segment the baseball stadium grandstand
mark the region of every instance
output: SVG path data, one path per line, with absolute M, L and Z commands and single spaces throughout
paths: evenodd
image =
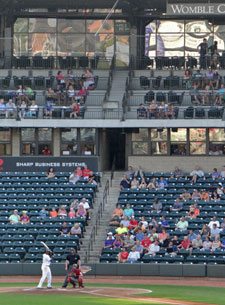
M 225 6 L 222 0 L 159 0 L 41 0 L 37 1 L 21 0 L 0 0 L 0 267 L 0 275 L 11 274 L 10 267 L 19 275 L 39 274 L 45 248 L 43 241 L 53 253 L 52 271 L 59 276 L 64 274 L 66 261 L 71 248 L 76 250 L 84 264 L 91 266 L 90 275 L 158 275 L 181 276 L 221 276 L 225 258 L 225 154 Z

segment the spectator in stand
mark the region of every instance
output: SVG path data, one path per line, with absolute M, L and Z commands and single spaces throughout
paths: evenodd
M 130 217 L 134 216 L 134 211 L 131 207 L 130 204 L 127 204 L 125 209 L 124 210 L 124 216 Z
M 145 231 L 146 230 L 148 226 L 148 222 L 146 221 L 145 216 L 141 216 L 141 222 L 140 220 L 139 225 L 142 231 Z
M 144 189 L 147 188 L 147 184 L 145 178 L 142 178 L 142 179 L 139 186 L 140 189 Z
M 45 208 L 46 207 L 42 207 L 41 212 L 40 210 L 39 214 L 41 218 L 46 218 L 48 213 Z
M 149 232 L 149 234 L 150 232 L 149 237 L 152 242 L 154 242 L 154 240 L 158 239 L 158 234 L 156 230 L 156 227 L 154 227 L 150 229 Z
M 219 239 L 219 236 L 217 235 L 212 243 L 211 250 L 212 248 L 212 252 L 213 252 L 220 249 L 221 245 L 221 243 Z
M 200 178 L 204 177 L 204 172 L 202 171 L 198 165 L 197 165 L 194 170 L 190 173 L 190 176 L 192 176 L 191 182 L 195 183 L 197 182 L 197 178 Z
M 87 91 L 89 88 L 89 90 L 93 88 L 92 87 L 94 86 L 94 76 L 90 69 L 86 69 L 83 74 L 82 77 L 82 79 L 84 79 L 83 85 Z
M 183 202 L 181 202 L 179 198 L 178 196 L 174 202 L 173 207 L 169 210 L 174 211 L 179 211 L 183 210 Z
M 53 107 L 50 101 L 48 101 L 45 107 L 45 116 L 51 118 L 52 118 Z
M 49 145 L 45 145 L 43 151 L 42 149 L 42 154 L 46 156 L 49 155 L 51 155 L 51 152 L 48 146 Z
M 220 227 L 223 232 L 223 229 L 225 233 L 225 218 L 223 218 L 223 222 L 221 222 Z
M 22 100 L 21 104 L 18 106 L 18 113 L 20 118 L 25 118 L 26 116 L 28 106 L 27 105 L 25 101 L 26 100 Z
M 62 71 L 58 71 L 56 78 L 58 85 L 60 85 L 60 87 L 64 89 L 65 87 L 65 78 L 62 73 Z
M 77 118 L 80 114 L 80 108 L 76 101 L 74 101 L 71 107 L 72 108 L 72 112 L 70 114 L 70 118 L 75 117 L 73 118 Z
M 194 192 L 192 194 L 192 200 L 196 200 L 196 201 L 201 199 L 201 195 L 198 190 L 199 189 L 194 189 Z
M 163 177 L 160 177 L 159 183 L 158 184 L 160 189 L 164 189 L 164 188 L 168 187 L 168 184 L 166 180 L 165 181 Z
M 158 234 L 158 238 L 160 243 L 163 244 L 163 242 L 167 239 L 168 239 L 169 234 L 167 233 L 165 228 L 163 228 L 161 233 Z
M 149 248 L 152 242 L 148 236 L 148 233 L 146 233 L 145 232 L 144 237 L 141 242 L 142 245 L 144 249 L 144 253 L 147 253 L 149 250 Z
M 82 204 L 86 211 L 86 212 L 88 219 L 91 219 L 91 212 L 89 203 L 87 199 L 86 198 L 82 198 L 81 202 L 79 203 Z
M 61 86 L 59 85 L 57 85 L 55 91 L 55 95 L 57 98 L 57 102 L 58 106 L 61 105 L 61 101 L 64 101 L 65 99 L 65 95 L 63 90 Z
M 142 229 L 143 228 L 139 227 L 138 228 L 136 235 L 135 234 L 136 241 L 140 241 L 141 242 L 144 238 L 145 236 L 143 232 L 142 233 Z
M 189 232 L 189 235 L 188 236 L 191 243 L 194 239 L 196 239 L 197 235 L 198 234 L 194 233 L 195 232 L 191 229 Z
M 190 199 L 191 199 L 191 194 L 186 190 L 188 189 L 184 189 L 184 192 L 180 195 L 182 196 L 180 196 L 182 200 L 186 201 Z
M 65 205 L 63 205 L 59 208 L 58 213 L 58 217 L 63 217 L 61 218 L 67 217 L 67 213 Z
M 159 225 L 161 223 L 162 228 L 169 228 L 170 226 L 168 221 L 167 221 L 165 216 L 163 215 L 161 218 L 160 223 L 159 221 Z
M 207 189 L 203 189 L 202 193 L 201 194 L 201 200 L 209 201 L 210 200 L 209 193 L 205 190 Z
M 221 250 L 224 251 L 225 251 L 225 238 L 221 243 Z
M 217 168 L 214 168 L 212 174 L 212 178 L 216 179 L 220 177 L 220 174 L 217 170 Z
M 168 114 L 168 119 L 174 119 L 175 117 L 175 106 L 171 104 L 170 105 L 169 103 L 167 112 Z
M 203 76 L 200 70 L 198 70 L 194 72 L 193 76 L 194 84 L 196 84 L 197 88 L 202 87 L 202 82 Z
M 210 228 L 205 224 L 203 224 L 203 226 L 201 230 L 200 229 L 200 234 L 202 237 L 203 238 L 209 237 L 210 233 Z
M 71 235 L 77 235 L 80 239 L 82 236 L 82 231 L 78 223 L 75 223 L 71 229 L 70 232 Z
M 132 247 L 131 252 L 130 252 L 126 261 L 127 262 L 135 262 L 139 260 L 140 258 L 140 254 L 137 250 L 136 252 L 136 248 L 134 247 Z
M 140 258 L 144 257 L 143 256 L 143 253 L 144 247 L 142 246 L 140 241 L 138 240 L 136 240 L 136 242 L 134 246 L 136 251 L 140 253 Z
M 129 222 L 129 227 L 128 228 L 130 232 L 135 232 L 137 230 L 138 226 L 138 221 L 136 220 L 135 219 L 133 215 Z
M 78 199 L 73 199 L 70 205 L 70 208 L 72 208 L 76 211 L 78 207 L 79 204 Z
M 197 217 L 198 215 L 199 217 L 200 211 L 197 207 L 197 206 L 196 202 L 195 204 L 190 206 L 190 211 L 189 209 L 188 217 L 192 218 L 192 219 Z
M 76 214 L 75 216 L 75 212 L 74 209 L 70 207 L 70 210 L 68 216 L 71 218 L 75 218 Z
M 206 85 L 205 88 L 203 96 L 202 104 L 205 105 L 210 103 L 208 102 L 211 102 L 213 92 L 210 85 Z
M 138 189 L 139 187 L 139 182 L 135 176 L 131 182 L 131 189 Z
M 56 96 L 56 94 L 53 89 L 49 87 L 49 88 L 46 89 L 45 94 L 46 100 L 49 101 L 53 102 L 55 100 Z
M 213 191 L 211 196 L 211 200 L 216 201 L 220 201 L 220 197 L 217 193 L 216 191 Z
M 90 169 L 88 169 L 87 165 L 84 165 L 83 172 L 82 170 L 82 175 L 85 180 L 89 178 L 90 177 L 90 173 L 91 173 Z
M 175 244 L 174 246 L 172 241 L 170 241 L 167 248 L 166 247 L 166 252 L 171 255 L 173 256 L 177 255 L 178 252 L 178 248 Z
M 23 210 L 25 211 L 22 211 L 22 218 L 21 216 L 20 221 L 22 224 L 26 224 L 30 223 L 30 220 L 28 214 L 27 216 L 27 211 Z
M 214 224 L 216 224 L 217 228 L 220 228 L 220 224 L 216 217 L 217 216 L 213 216 L 213 219 L 209 222 L 208 226 L 210 229 L 211 230 L 212 229 Z
M 113 243 L 113 247 L 114 249 L 117 248 L 117 249 L 123 247 L 123 243 L 124 244 L 120 236 L 121 235 L 116 234 L 116 237 Z
M 148 253 L 149 254 L 153 256 L 155 256 L 160 250 L 160 248 L 158 240 L 156 240 L 150 245 Z
M 78 92 L 78 94 L 76 98 L 79 102 L 80 103 L 85 103 L 87 94 L 87 91 L 83 85 L 82 87 Z
M 221 170 L 220 176 L 222 177 L 220 178 L 225 178 L 225 166 L 223 166 Z
M 68 90 L 67 91 L 67 95 L 69 102 L 74 102 L 75 101 L 74 97 L 75 99 L 75 91 L 73 87 L 74 86 L 69 86 Z
M 218 183 L 218 185 L 216 191 L 217 195 L 221 197 L 222 196 L 224 195 L 224 192 L 222 183 Z
M 88 183 L 90 183 L 96 186 L 97 186 L 96 177 L 92 171 L 91 170 L 90 175 L 88 179 Z
M 136 171 L 134 171 L 132 166 L 128 166 L 128 169 L 125 173 L 128 180 L 132 180 L 134 178 L 135 172 Z
M 214 70 L 213 73 L 212 85 L 214 89 L 218 90 L 220 79 L 221 81 L 221 76 L 219 75 L 218 70 Z
M 131 233 L 128 232 L 125 238 L 124 239 L 124 244 L 123 246 L 127 249 L 131 249 L 135 244 L 135 242 L 133 238 L 131 238 Z
M 202 97 L 200 93 L 196 84 L 195 85 L 194 83 L 193 88 L 191 91 L 192 102 L 193 102 L 199 105 L 200 104 L 201 104 Z
M 8 118 L 15 117 L 16 113 L 16 107 L 12 100 L 13 99 L 9 99 L 8 103 L 7 103 L 5 108 L 6 110 L 6 118 Z
M 216 237 L 216 236 L 220 236 L 220 230 L 215 223 L 214 225 L 213 223 L 213 226 L 210 230 L 210 238 L 212 239 Z
M 120 222 L 120 226 L 115 230 L 118 235 L 123 235 L 127 233 L 128 231 L 127 227 L 124 227 L 122 222 Z
M 13 224 L 16 224 L 20 222 L 20 216 L 18 214 L 18 210 L 14 210 L 13 214 L 9 217 L 9 222 Z
M 62 235 L 69 236 L 70 234 L 70 228 L 68 227 L 66 222 L 63 222 L 62 226 L 59 230 L 60 235 Z
M 158 183 L 156 179 L 157 178 L 153 178 L 149 183 L 147 186 L 147 188 L 151 190 L 152 189 L 158 189 L 159 188 Z
M 212 245 L 212 243 L 209 238 L 210 237 L 206 237 L 205 240 L 202 245 L 202 250 L 204 251 L 210 249 L 211 249 Z
M 225 95 L 225 91 L 224 84 L 221 84 L 221 86 L 217 93 L 216 98 L 216 102 L 215 100 L 216 105 L 218 103 L 220 105 L 222 105 L 224 100 Z
M 58 215 L 57 210 L 56 212 L 56 208 L 53 207 L 51 212 L 50 213 L 50 217 L 53 218 L 57 217 Z
M 80 180 L 80 176 L 77 174 L 77 170 L 75 169 L 71 174 L 69 178 L 69 182 L 70 182 L 74 184 L 75 184 Z
M 188 221 L 184 219 L 186 218 L 183 216 L 182 216 L 180 220 L 176 225 L 175 231 L 176 230 L 184 231 L 187 230 L 188 226 Z
M 171 242 L 172 240 L 173 245 L 177 246 L 177 248 L 180 244 L 180 242 L 177 235 L 176 235 L 172 238 Z
M 66 89 L 67 89 L 72 85 L 73 87 L 74 83 L 74 75 L 72 71 L 73 70 L 68 69 L 67 74 L 65 78 L 66 84 Z
M 158 117 L 158 106 L 155 100 L 151 100 L 153 101 L 149 104 L 148 111 L 148 115 L 149 119 L 156 118 Z
M 214 75 L 213 71 L 211 67 L 209 67 L 208 71 L 206 71 L 204 80 L 206 81 L 206 84 L 210 86 L 211 88 L 213 84 L 213 79 Z
M 120 218 L 121 218 L 125 215 L 124 214 L 123 210 L 120 204 L 118 204 L 116 208 L 116 210 L 115 208 L 112 214 L 112 217 L 116 216 L 115 215 L 119 217 Z
M 29 108 L 27 113 L 26 114 L 27 117 L 33 117 L 37 118 L 38 110 L 38 106 L 34 100 L 33 100 L 30 107 Z
M 112 231 L 111 233 L 110 231 L 107 235 L 107 237 L 105 241 L 104 246 L 102 250 L 101 253 L 103 250 L 103 249 L 112 248 L 113 248 L 114 239 Z
M 122 248 L 122 251 L 118 254 L 117 258 L 119 263 L 125 263 L 127 260 L 129 254 L 125 248 Z
M 76 214 L 76 217 L 80 217 L 85 219 L 87 215 L 86 212 L 85 208 L 84 208 L 83 204 L 79 204 L 78 207 Z
M 179 178 L 183 176 L 184 174 L 182 170 L 181 170 L 177 167 L 175 167 L 174 171 L 172 173 L 171 178 Z
M 81 178 L 83 173 L 81 168 L 79 165 L 76 169 L 77 175 L 79 175 Z
M 56 176 L 54 172 L 54 168 L 52 167 L 51 166 L 46 174 L 46 179 L 50 179 L 55 177 Z
M 121 220 L 121 224 L 123 224 L 123 227 L 128 229 L 130 222 L 128 217 L 126 216 L 123 217 L 125 218 Z
M 4 118 L 6 113 L 6 107 L 4 103 L 4 99 L 0 99 L 0 118 Z
M 155 198 L 152 206 L 152 211 L 155 212 L 160 213 L 162 210 L 162 203 L 160 201 L 159 202 L 157 198 Z
M 17 102 L 21 103 L 22 101 L 22 99 L 24 99 L 25 92 L 24 91 L 22 85 L 19 85 L 17 90 L 16 93 L 16 98 Z
M 130 182 L 127 178 L 127 176 L 128 175 L 124 174 L 122 179 L 120 183 L 120 190 L 130 188 L 131 184 L 130 186 Z
M 147 116 L 147 112 L 143 104 L 140 104 L 139 108 L 137 108 L 137 119 L 144 118 L 148 117 Z
M 183 76 L 182 75 L 183 83 L 184 84 L 186 89 L 190 89 L 191 88 L 191 84 L 192 74 L 190 70 L 188 69 L 186 69 Z
M 188 236 L 184 236 L 184 238 L 180 245 L 179 244 L 178 248 L 186 249 L 189 249 L 190 247 L 190 239 L 189 241 Z

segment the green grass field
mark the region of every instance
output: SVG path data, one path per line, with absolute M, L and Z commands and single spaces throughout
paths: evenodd
M 225 288 L 207 287 L 185 286 L 154 285 L 127 285 L 123 284 L 119 285 L 113 284 L 96 284 L 92 283 L 85 286 L 98 287 L 142 288 L 145 289 L 152 290 L 152 293 L 142 295 L 144 296 L 189 301 L 210 304 L 225 305 Z M 107 305 L 132 305 L 151 304 L 144 301 L 137 301 L 122 299 L 108 298 L 86 295 L 61 295 L 55 294 L 43 295 L 17 294 L 1 293 L 0 298 L 0 304 L 5 305 L 66 305 L 75 303 L 81 305 L 94 305 L 98 304 Z M 29 283 L 0 283 L 0 287 L 35 287 L 36 285 Z M 60 286 L 58 283 L 53 286 Z

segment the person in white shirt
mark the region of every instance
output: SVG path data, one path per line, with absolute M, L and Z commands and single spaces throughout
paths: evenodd
M 137 250 L 136 252 L 136 248 L 134 247 L 132 247 L 132 250 L 129 254 L 127 260 L 127 262 L 136 262 L 139 258 L 140 260 L 140 254 Z
M 76 170 L 70 175 L 69 180 L 69 182 L 74 183 L 72 184 L 76 184 L 80 179 L 80 176 L 78 175 Z
M 190 176 L 192 176 L 192 178 L 191 182 L 196 183 L 198 177 L 204 177 L 204 172 L 200 169 L 201 168 L 197 165 L 194 170 L 190 173 Z
M 83 206 L 86 211 L 88 218 L 88 219 L 92 219 L 89 217 L 91 217 L 90 212 L 90 206 L 87 200 L 85 199 L 87 198 L 82 198 L 81 202 L 80 202 Z
M 148 254 L 154 255 L 158 252 L 160 251 L 160 247 L 159 247 L 157 239 L 156 241 L 155 239 L 154 243 L 153 243 L 150 245 Z
M 38 109 L 38 105 L 36 105 L 35 101 L 32 101 L 32 103 L 30 107 L 29 106 L 29 110 L 26 114 L 27 117 L 36 117 L 37 115 Z
M 41 289 L 44 282 L 47 277 L 48 284 L 47 282 L 47 288 L 50 289 L 52 288 L 51 284 L 52 280 L 52 276 L 50 267 L 51 261 L 50 251 L 46 250 L 46 251 L 43 255 L 41 270 L 42 270 L 42 276 L 39 283 L 37 287 L 39 289 Z
M 213 216 L 213 219 L 209 222 L 208 226 L 210 229 L 211 231 L 213 229 L 213 225 L 216 224 L 218 229 L 219 227 L 220 229 L 220 224 L 216 217 L 217 216 Z

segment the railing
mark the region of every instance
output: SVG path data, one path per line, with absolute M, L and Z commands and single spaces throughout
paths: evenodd
M 112 181 L 114 177 L 114 174 L 116 162 L 116 157 L 115 153 L 113 158 L 111 170 L 110 183 L 111 188 L 112 186 Z
M 113 72 L 115 68 L 115 55 L 114 55 L 111 61 L 111 63 L 110 68 L 108 81 L 107 86 L 107 90 L 105 94 L 104 101 L 103 101 L 104 103 L 108 101 L 109 96 L 111 89 L 113 78 Z
M 85 263 L 87 263 L 90 257 L 90 254 L 93 249 L 93 246 L 95 242 L 95 239 L 98 233 L 98 229 L 101 224 L 101 221 L 104 209 L 105 209 L 105 205 L 107 202 L 107 198 L 109 194 L 109 180 L 107 180 L 106 183 L 103 193 L 102 201 L 99 206 L 98 210 L 96 213 L 96 220 L 95 224 L 92 229 L 90 236 L 89 242 L 85 255 Z

